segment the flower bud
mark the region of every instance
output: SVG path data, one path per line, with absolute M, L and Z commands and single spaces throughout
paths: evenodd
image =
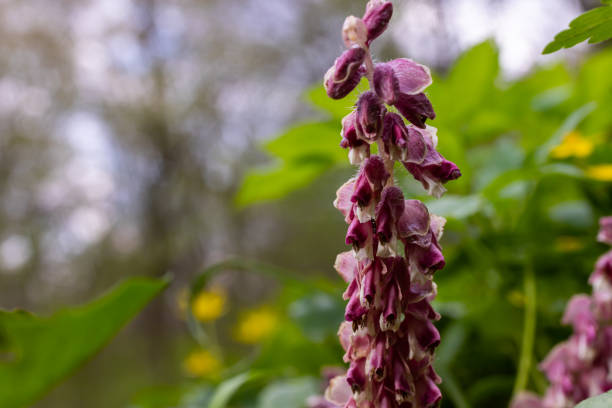
M 356 116 L 356 111 L 353 111 L 342 119 L 342 139 L 340 146 L 344 148 L 349 148 L 349 162 L 354 165 L 358 165 L 369 156 L 370 151 L 369 146 L 366 142 L 359 138 L 357 132 L 355 124 Z
M 382 262 L 379 258 L 375 260 L 371 261 L 364 271 L 364 275 L 362 280 L 361 287 L 360 297 L 362 306 L 369 308 L 373 305 L 376 293 L 376 287 L 379 283 L 379 277 L 380 263 Z
M 366 358 L 363 358 L 352 362 L 347 373 L 347 381 L 350 386 L 353 393 L 360 392 L 364 390 L 366 382 L 365 363 Z
M 363 17 L 363 20 L 367 28 L 367 36 L 368 44 L 382 34 L 386 30 L 393 13 L 393 7 L 392 3 L 384 0 L 370 0 L 366 7 L 366 11 Z
M 344 252 L 337 255 L 334 267 L 340 276 L 342 277 L 345 282 L 349 283 L 353 280 L 356 275 L 358 271 L 358 264 L 352 253 L 349 250 L 348 252 Z
M 423 137 L 427 147 L 427 153 L 424 160 L 420 163 L 412 163 L 402 162 L 407 170 L 427 189 L 428 193 L 438 198 L 447 190 L 442 185 L 448 181 L 456 179 L 461 176 L 461 173 L 455 164 L 447 160 L 436 150 L 437 140 L 437 129 L 429 126 L 422 130 L 411 127 L 415 131 L 420 132 Z
M 360 297 L 359 299 L 358 291 L 354 291 L 354 292 L 346 306 L 345 311 L 345 320 L 352 322 L 358 322 L 362 319 L 360 318 L 365 315 L 368 310 L 362 306 L 360 302 Z
M 425 408 L 430 408 L 436 406 L 442 397 L 441 393 L 435 382 L 427 376 L 422 377 L 416 382 L 417 406 Z
M 382 139 L 386 153 L 394 160 L 400 160 L 403 162 L 421 164 L 425 158 L 427 153 L 427 145 L 421 132 L 413 127 L 406 127 L 401 117 L 394 113 L 387 113 L 384 118 L 383 125 Z
M 402 115 L 416 127 L 424 129 L 426 119 L 435 119 L 435 113 L 431 104 L 431 103 L 424 93 L 413 95 L 399 94 L 394 105 Z
M 381 243 L 385 243 L 390 241 L 394 234 L 396 229 L 395 225 L 397 220 L 400 218 L 404 210 L 404 197 L 400 189 L 394 186 L 390 186 L 385 188 L 382 192 L 380 201 L 375 210 L 377 227 L 376 233 Z
M 379 136 L 382 130 L 382 123 L 386 110 L 381 101 L 373 91 L 367 91 L 360 96 L 356 105 L 356 128 L 358 136 L 369 143 L 374 143 Z
M 382 331 L 395 331 L 398 329 L 400 321 L 399 320 L 398 305 L 399 307 L 398 290 L 397 285 L 392 281 L 387 287 L 385 291 L 386 296 L 384 310 L 380 317 L 380 327 Z
M 342 30 L 342 35 L 344 43 L 348 49 L 349 48 L 355 45 L 366 48 L 366 43 L 368 39 L 368 30 L 364 21 L 360 18 L 354 16 L 350 16 L 345 19 Z
M 510 408 L 544 408 L 542 402 L 538 396 L 528 392 L 523 391 L 518 394 L 511 402 Z
M 330 381 L 325 393 L 326 400 L 339 406 L 344 406 L 352 397 L 352 392 L 347 380 L 346 376 L 337 376 Z
M 602 217 L 600 220 L 600 230 L 596 239 L 600 242 L 612 245 L 612 216 L 607 217 Z
M 365 73 L 365 69 L 362 66 L 367 52 L 362 48 L 358 46 L 354 46 L 343 52 L 341 56 L 337 59 L 332 67 L 326 73 L 324 79 L 324 83 L 328 96 L 333 99 L 341 99 L 348 95 L 358 84 Z
M 366 363 L 366 372 L 376 381 L 382 381 L 385 376 L 385 353 L 386 349 L 385 345 L 386 341 L 384 334 L 380 333 L 377 337 L 371 350 Z
M 411 242 L 417 241 L 428 233 L 430 229 L 430 216 L 427 208 L 420 200 L 405 200 L 402 214 L 397 223 L 397 228 L 399 236 L 403 239 L 407 239 Z
M 393 381 L 396 399 L 396 403 L 400 404 L 409 401 L 409 397 L 415 394 L 415 387 L 413 379 L 409 369 L 404 364 L 399 356 L 396 356 L 393 363 Z

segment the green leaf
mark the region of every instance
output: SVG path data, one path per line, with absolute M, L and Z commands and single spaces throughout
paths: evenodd
M 447 78 L 441 79 L 436 78 L 432 86 L 428 90 L 437 114 L 437 119 L 431 123 L 434 127 L 442 127 L 437 124 L 439 120 L 448 125 L 450 121 L 464 124 L 468 113 L 481 111 L 485 107 L 490 105 L 490 100 L 484 103 L 488 96 L 495 88 L 495 81 L 499 73 L 498 53 L 492 41 L 485 41 L 462 54 L 453 66 Z M 461 104 L 456 102 L 460 96 Z M 454 126 L 445 126 L 452 129 Z
M 607 408 L 612 406 L 612 391 L 588 399 L 583 401 L 576 406 L 576 408 Z
M 265 150 L 273 155 L 282 159 L 287 162 L 315 162 L 319 161 L 324 162 L 328 162 L 347 161 L 347 152 L 339 146 L 341 138 L 340 135 L 341 124 L 334 122 L 316 122 L 299 124 L 289 129 L 283 134 L 269 142 L 265 146 Z
M 293 302 L 289 307 L 289 315 L 302 329 L 309 339 L 319 342 L 323 341 L 330 334 L 335 337 L 339 323 L 343 320 L 344 314 L 344 304 L 337 298 L 326 293 L 320 292 L 310 296 L 299 299 Z
M 218 386 L 209 403 L 208 408 L 225 408 L 231 399 L 242 386 L 251 381 L 260 378 L 262 374 L 259 372 L 244 372 L 223 382 Z
M 320 163 L 291 163 L 265 170 L 263 169 L 255 169 L 248 172 L 236 196 L 235 201 L 238 206 L 242 207 L 257 203 L 270 201 L 282 198 L 294 191 L 306 186 L 332 166 L 330 164 Z
M 281 407 L 286 408 L 303 408 L 308 397 L 320 393 L 319 387 L 320 380 L 308 377 L 289 380 L 274 382 L 265 388 L 259 396 L 257 406 L 259 408 Z
M 612 38 L 612 6 L 608 5 L 593 9 L 586 12 L 570 22 L 569 28 L 557 34 L 552 42 L 547 45 L 543 51 L 543 55 L 555 52 L 562 48 L 569 48 L 588 39 L 591 44 L 607 40 Z
M 265 150 L 280 160 L 280 164 L 257 168 L 248 171 L 236 196 L 236 202 L 238 206 L 243 206 L 282 198 L 292 192 L 308 185 L 317 177 L 337 163 L 347 163 L 347 152 L 339 146 L 340 136 L 340 124 L 329 122 L 321 123 L 304 123 L 290 128 L 285 133 L 269 142 L 264 146 Z
M 447 195 L 439 199 L 427 202 L 427 205 L 431 213 L 444 217 L 453 218 L 461 220 L 475 214 L 479 211 L 483 204 L 482 198 L 478 195 L 459 196 L 455 195 Z
M 0 364 L 0 408 L 17 408 L 29 405 L 98 351 L 129 321 L 167 285 L 167 280 L 135 278 L 123 283 L 98 299 L 83 306 L 62 310 L 49 317 L 38 317 L 23 311 L 0 311 L 0 344 L 6 358 Z
M 331 99 L 327 94 L 324 87 L 318 84 L 309 89 L 306 94 L 308 101 L 316 108 L 328 114 L 330 114 L 333 119 L 337 121 L 351 112 L 357 100 L 359 95 L 367 90 L 369 86 L 367 79 L 363 78 L 358 86 L 345 98 L 338 100 Z

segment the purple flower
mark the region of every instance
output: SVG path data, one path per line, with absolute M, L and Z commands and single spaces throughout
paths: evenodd
M 421 132 L 413 127 L 406 127 L 402 118 L 398 114 L 392 113 L 387 113 L 384 117 L 382 138 L 384 146 L 385 152 L 390 158 L 404 162 L 418 164 L 422 163 L 426 156 L 428 147 L 424 138 Z
M 437 142 L 437 129 L 429 126 L 424 129 L 411 128 L 415 131 L 420 132 L 427 146 L 427 153 L 424 159 L 421 163 L 417 163 L 403 162 L 405 167 L 423 186 L 427 190 L 429 194 L 438 198 L 447 190 L 442 186 L 447 182 L 461 177 L 461 172 L 455 164 L 447 160 L 436 150 Z
M 356 105 L 356 111 L 355 126 L 359 137 L 368 143 L 372 143 L 376 141 L 382 132 L 382 128 L 383 118 L 386 112 L 386 110 L 382 102 L 374 92 L 370 91 L 367 91 L 360 95 Z
M 326 73 L 324 79 L 324 83 L 328 96 L 334 99 L 340 99 L 346 96 L 357 86 L 365 72 L 362 67 L 366 54 L 365 50 L 358 46 L 353 46 L 347 50 L 337 59 L 332 67 Z
M 432 78 L 429 69 L 422 65 L 416 63 L 409 59 L 402 58 L 390 61 L 386 63 L 377 63 L 374 69 L 374 88 L 379 97 L 386 103 L 390 105 L 395 105 L 398 101 L 401 94 L 410 95 L 414 95 L 421 94 L 432 82 Z
M 600 225 L 600 229 L 599 233 L 597 237 L 598 241 L 607 244 L 612 245 L 612 216 L 604 217 L 599 220 Z
M 525 392 L 520 392 L 516 398 L 514 398 L 509 408 L 544 408 L 542 402 L 538 396 L 531 393 Z
M 378 156 L 371 156 L 363 162 L 356 180 L 354 190 L 350 200 L 356 204 L 355 210 L 355 214 L 361 222 L 365 222 L 371 220 L 374 215 L 374 211 L 381 194 L 382 190 L 390 176 L 382 159 Z
M 342 119 L 342 139 L 340 146 L 344 148 L 349 148 L 349 162 L 354 165 L 358 165 L 369 156 L 370 152 L 369 144 L 359 138 L 357 132 L 355 124 L 356 116 L 356 111 L 354 111 Z
M 368 45 L 385 31 L 392 16 L 393 12 L 393 6 L 391 2 L 384 0 L 370 0 L 366 7 L 366 11 L 363 17 L 363 20 L 367 28 L 367 34 Z
M 396 223 L 402 215 L 404 211 L 404 196 L 400 189 L 394 186 L 390 186 L 385 188 L 382 192 L 380 201 L 376 207 L 375 214 L 375 218 L 377 221 L 377 226 L 376 233 L 380 243 L 386 243 L 392 241 L 395 236 L 396 238 Z
M 425 120 L 435 118 L 435 113 L 429 100 L 423 92 L 432 82 L 431 75 L 429 69 L 408 59 L 397 59 L 384 63 L 380 63 L 375 66 L 373 74 L 373 78 L 374 88 L 377 94 L 385 103 L 395 106 L 404 117 L 416 126 L 420 128 L 425 128 Z

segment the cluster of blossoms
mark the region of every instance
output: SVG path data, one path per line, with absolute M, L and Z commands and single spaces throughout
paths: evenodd
M 435 128 L 425 125 L 425 121 L 436 117 L 432 106 L 423 90 L 433 82 L 428 68 L 405 58 L 374 64 L 370 52 L 370 44 L 386 29 L 393 12 L 393 4 L 384 0 L 369 0 L 363 18 L 348 16 L 343 27 L 343 39 L 347 48 L 325 75 L 324 85 L 330 98 L 339 99 L 348 95 L 365 76 L 372 88 L 360 95 L 354 110 L 343 119 L 340 145 L 347 149 L 350 163 L 359 166 L 358 174 L 339 188 L 334 205 L 342 213 L 348 225 L 346 244 L 352 246 L 352 250 L 338 255 L 334 267 L 348 284 L 344 297 L 347 302 L 345 320 L 339 330 L 340 341 L 345 351 L 344 361 L 350 365 L 346 374 L 332 378 L 324 398 L 311 399 L 311 407 L 408 408 L 434 407 L 442 397 L 437 385 L 441 381 L 432 367 L 434 349 L 440 343 L 440 335 L 433 322 L 440 318 L 430 304 L 437 292 L 432 275 L 446 264 L 439 243 L 445 220 L 430 213 L 425 205 L 417 200 L 406 200 L 393 179 L 394 163 L 398 161 L 433 195 L 438 197 L 445 191 L 443 184 L 460 176 L 459 168 L 436 151 L 437 137 Z M 370 149 L 374 143 L 379 154 L 372 154 Z
M 572 325 L 573 333 L 569 339 L 553 348 L 540 367 L 545 373 L 551 384 L 543 398 L 527 393 L 520 394 L 513 402 L 512 408 L 570 408 L 582 400 L 595 396 L 612 389 L 612 249 L 598 259 L 589 281 L 593 288 L 592 296 L 583 294 L 575 295 L 569 302 L 562 320 L 563 324 Z M 597 238 L 600 242 L 612 245 L 612 216 L 600 219 L 600 231 Z

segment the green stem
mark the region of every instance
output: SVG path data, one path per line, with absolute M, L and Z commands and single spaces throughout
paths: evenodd
M 517 395 L 518 393 L 526 388 L 529 376 L 532 361 L 536 324 L 536 287 L 534 274 L 531 259 L 526 267 L 524 277 L 525 305 L 524 324 L 520 357 L 519 362 L 518 373 L 514 384 L 513 395 Z

